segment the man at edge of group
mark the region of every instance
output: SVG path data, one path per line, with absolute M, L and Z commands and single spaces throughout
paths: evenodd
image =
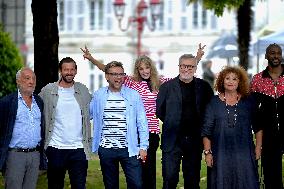
M 142 167 L 139 158 L 145 162 L 147 154 L 147 149 L 149 145 L 149 134 L 146 115 L 142 100 L 138 92 L 123 85 L 125 75 L 123 66 L 120 62 L 112 61 L 105 66 L 105 77 L 110 86 L 101 88 L 94 93 L 90 106 L 90 112 L 94 123 L 93 152 L 98 153 L 105 187 L 107 189 L 119 189 L 119 162 L 126 176 L 127 188 L 132 189 L 142 189 Z
M 43 103 L 39 96 L 33 93 L 36 85 L 36 77 L 33 71 L 29 68 L 26 67 L 19 70 L 16 75 L 16 79 L 18 91 L 10 94 L 0 99 L 0 170 L 3 172 L 5 180 L 5 189 L 35 189 L 37 184 L 39 169 L 46 169 L 46 160 L 43 151 L 44 132 L 43 115 Z
M 48 163 L 47 178 L 48 176 L 48 189 L 64 189 L 64 180 L 67 169 L 70 178 L 71 188 L 81 189 L 85 189 L 86 179 L 87 175 L 88 161 L 91 151 L 91 132 L 89 110 L 89 104 L 91 100 L 91 96 L 86 86 L 78 82 L 74 82 L 74 78 L 77 73 L 77 66 L 75 61 L 69 57 L 65 57 L 59 63 L 59 67 L 60 77 L 59 81 L 47 85 L 41 90 L 40 95 L 45 103 L 44 111 L 46 130 L 45 146 Z
M 264 176 L 265 189 L 283 189 L 282 177 L 282 160 L 284 148 L 284 144 L 283 142 L 284 138 L 283 133 L 284 115 L 284 68 L 283 64 L 281 64 L 283 60 L 281 47 L 277 44 L 274 43 L 269 45 L 266 49 L 265 57 L 268 61 L 268 65 L 265 70 L 255 75 L 252 80 L 251 85 L 251 89 L 257 99 L 258 103 L 259 111 L 260 115 L 258 116 L 259 120 L 258 126 L 263 130 L 262 159 L 262 164 Z
M 213 91 L 207 81 L 194 77 L 197 67 L 197 62 L 195 57 L 190 54 L 184 54 L 179 59 L 179 75 L 175 78 L 161 85 L 157 100 L 157 115 L 163 123 L 163 129 L 161 137 L 162 161 L 163 189 L 175 189 L 179 180 L 180 163 L 182 159 L 182 166 L 184 181 L 184 188 L 188 189 L 189 188 L 198 189 L 199 187 L 202 152 L 201 127 L 203 115 L 207 104 L 213 95 Z

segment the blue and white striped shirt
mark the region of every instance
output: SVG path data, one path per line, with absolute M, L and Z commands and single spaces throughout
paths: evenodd
M 148 138 L 149 140 L 149 133 L 146 115 L 143 103 L 141 98 L 138 92 L 134 90 L 124 86 L 122 86 L 120 93 L 124 100 L 126 108 L 125 112 L 126 120 L 127 135 L 126 138 L 128 147 L 129 157 L 131 157 L 139 154 L 139 149 L 147 150 L 149 143 Z M 93 120 L 94 126 L 92 152 L 97 153 L 101 139 L 102 135 L 102 130 L 104 122 L 104 118 L 103 118 L 106 105 L 110 92 L 108 87 L 103 87 L 96 91 L 93 95 L 92 100 L 90 104 L 90 115 Z M 138 135 L 141 142 L 138 145 Z

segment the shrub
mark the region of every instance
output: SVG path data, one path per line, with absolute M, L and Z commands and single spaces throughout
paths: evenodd
M 4 96 L 14 91 L 16 91 L 17 88 L 15 78 L 16 73 L 23 65 L 23 60 L 18 49 L 12 40 L 9 34 L 3 31 L 3 28 L 0 24 L 0 97 Z

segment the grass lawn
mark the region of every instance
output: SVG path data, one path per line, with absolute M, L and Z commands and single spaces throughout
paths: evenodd
M 89 161 L 89 165 L 87 181 L 87 189 L 102 189 L 104 188 L 101 171 L 100 169 L 99 160 L 97 156 L 93 156 L 92 160 Z M 162 180 L 161 163 L 160 158 L 161 160 L 161 152 L 162 151 L 158 150 L 157 155 L 157 189 L 161 189 L 162 187 Z M 201 175 L 201 179 L 200 183 L 201 189 L 206 189 L 206 167 L 203 158 L 202 162 Z M 37 189 L 47 189 L 47 184 L 46 173 L 43 173 L 39 178 L 38 182 Z M 120 189 L 126 189 L 126 187 L 125 178 L 122 170 L 120 170 Z M 183 187 L 183 181 L 182 172 L 180 172 L 180 181 L 178 185 L 177 189 L 182 189 Z M 69 185 L 69 181 L 67 173 L 66 175 L 65 184 L 65 188 L 63 189 L 68 189 L 72 187 Z M 3 182 L 3 178 L 4 177 L 0 176 L 0 189 L 4 189 Z M 281 169 L 284 170 L 284 167 Z M 283 162 L 282 165 L 283 166 Z
M 89 161 L 88 175 L 87 180 L 87 184 L 86 188 L 89 189 L 102 189 L 104 188 L 102 176 L 99 163 L 99 160 L 97 156 L 93 156 L 92 160 Z M 162 151 L 158 150 L 157 155 L 157 189 L 161 189 L 162 187 L 162 182 L 161 161 L 161 152 Z M 37 189 L 47 189 L 47 184 L 46 173 L 43 173 L 39 178 L 38 182 Z M 204 164 L 204 161 L 202 161 L 201 179 L 200 186 L 201 184 L 201 189 L 205 189 L 206 187 L 206 168 Z M 126 189 L 126 187 L 125 178 L 122 169 L 120 172 L 120 189 Z M 69 181 L 68 176 L 66 173 L 65 185 L 65 189 L 68 189 L 72 187 L 69 185 Z M 182 172 L 180 172 L 180 181 L 178 185 L 178 189 L 183 187 L 183 181 Z M 4 177 L 0 176 L 0 189 L 4 189 L 3 182 L 3 178 Z

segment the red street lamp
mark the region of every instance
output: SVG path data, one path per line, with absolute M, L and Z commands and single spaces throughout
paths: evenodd
M 151 31 L 154 31 L 156 26 L 155 25 L 156 20 L 160 17 L 160 4 L 159 0 L 150 0 L 151 21 L 151 25 L 149 22 L 147 18 L 147 12 L 148 6 L 144 0 L 140 0 L 136 7 L 136 15 L 134 16 L 129 16 L 127 24 L 125 28 L 121 27 L 121 22 L 124 16 L 124 12 L 126 3 L 122 0 L 115 0 L 113 4 L 114 5 L 114 9 L 115 15 L 118 20 L 119 24 L 119 27 L 121 31 L 126 31 L 132 23 L 137 23 L 137 40 L 138 38 L 137 45 L 137 56 L 141 55 L 141 36 L 144 28 L 144 24 L 146 24 Z

